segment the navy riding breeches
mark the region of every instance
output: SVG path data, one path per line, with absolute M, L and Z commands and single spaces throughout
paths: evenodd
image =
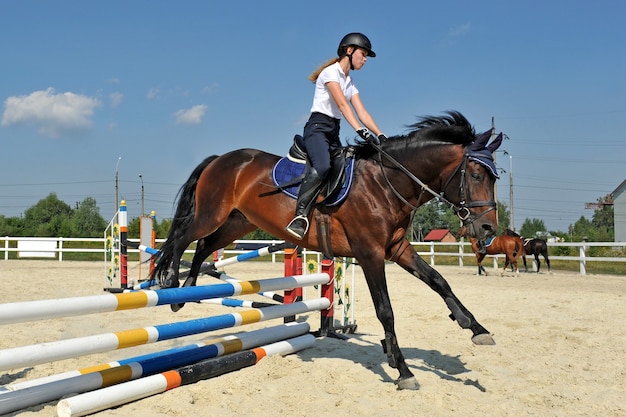
M 308 157 L 312 167 L 316 170 L 320 178 L 325 179 L 330 170 L 330 155 L 333 150 L 342 146 L 339 136 L 340 120 L 321 113 L 314 112 L 311 115 L 304 128 L 304 143 Z

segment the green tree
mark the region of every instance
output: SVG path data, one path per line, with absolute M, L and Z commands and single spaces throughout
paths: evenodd
M 141 224 L 140 217 L 135 217 L 129 220 L 128 226 L 127 237 L 130 239 L 139 239 L 140 237 L 140 230 Z
M 432 229 L 449 229 L 454 234 L 458 233 L 460 226 L 460 221 L 458 217 L 445 203 L 433 199 L 417 209 L 414 213 L 411 228 L 408 233 L 409 240 L 420 240 L 429 233 Z
M 0 214 L 0 236 L 23 236 L 23 223 L 21 218 L 17 217 L 10 217 L 8 218 Z
M 570 234 L 572 241 L 582 241 L 583 238 L 588 239 L 590 234 L 592 234 L 593 230 L 593 226 L 591 222 L 582 215 L 574 224 L 570 226 Z
M 64 236 L 68 237 L 72 236 L 72 223 L 71 219 L 73 212 L 72 208 L 66 203 L 58 199 L 55 193 L 52 193 L 25 211 L 23 221 L 24 228 L 23 232 L 25 236 L 50 237 L 57 237 Z
M 498 229 L 497 234 L 499 235 L 503 234 L 504 230 L 510 228 L 510 212 L 508 207 L 506 203 L 499 201 L 497 203 Z
M 162 239 L 166 238 L 168 234 L 171 227 L 172 221 L 172 219 L 164 219 L 159 222 L 158 219 L 155 222 L 154 229 L 155 227 L 156 236 L 158 239 Z
M 535 218 L 531 219 L 526 218 L 523 223 L 520 229 L 519 234 L 522 236 L 530 238 L 537 236 L 537 232 L 546 232 L 547 230 L 543 220 Z
M 95 199 L 91 197 L 87 197 L 81 202 L 73 213 L 72 218 L 74 237 L 101 237 L 107 225 L 107 223 L 101 215 Z
M 276 240 L 277 238 L 265 231 L 261 229 L 256 229 L 256 230 L 247 234 L 243 237 L 242 236 L 242 240 Z
M 606 242 L 610 241 L 614 241 L 614 208 L 612 204 L 601 204 L 600 208 L 596 209 L 594 212 L 591 222 L 593 229 L 589 235 L 590 240 L 597 241 L 602 241 Z M 606 196 L 603 198 L 598 198 L 599 203 L 613 202 L 610 196 Z

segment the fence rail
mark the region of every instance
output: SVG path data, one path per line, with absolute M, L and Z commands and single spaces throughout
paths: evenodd
M 27 258 L 50 257 L 50 253 L 54 253 L 54 257 L 63 262 L 63 255 L 67 253 L 99 253 L 106 257 L 106 238 L 68 238 L 10 237 L 0 237 L 0 253 L 4 252 L 4 260 L 9 260 L 9 253 L 17 253 L 17 257 Z M 587 275 L 587 262 L 613 262 L 626 263 L 626 258 L 623 254 L 626 248 L 626 242 L 559 242 L 557 243 L 549 243 L 550 255 L 551 260 L 573 261 L 578 262 L 580 274 Z M 476 259 L 469 242 L 411 242 L 420 255 L 430 261 L 431 266 L 436 266 L 436 258 L 447 257 L 457 257 L 459 266 L 464 266 L 464 258 Z M 254 240 L 238 240 L 234 242 L 236 246 L 267 245 L 284 242 L 279 240 L 266 241 Z M 595 256 L 591 254 L 593 248 L 606 248 L 616 256 Z M 560 248 L 576 248 L 577 256 L 565 255 L 558 255 Z M 498 263 L 504 261 L 504 255 L 489 255 L 493 260 L 494 268 L 498 268 Z M 246 252 L 245 250 L 226 249 L 224 254 L 238 254 Z M 303 250 L 304 254 L 322 256 L 319 252 Z M 99 246 L 99 248 L 89 247 L 80 247 L 82 243 Z M 276 263 L 276 255 L 283 252 L 274 252 L 271 260 Z M 138 250 L 129 248 L 128 253 L 139 252 Z M 164 239 L 157 239 L 157 244 L 162 243 Z M 189 249 L 184 253 L 193 253 L 193 249 Z M 26 253 L 28 256 L 20 256 L 20 252 Z M 445 250 L 450 248 L 457 248 L 452 250 Z

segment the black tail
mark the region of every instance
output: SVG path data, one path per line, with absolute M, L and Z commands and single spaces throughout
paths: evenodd
M 173 259 L 174 248 L 177 242 L 187 231 L 194 218 L 196 186 L 199 178 L 204 170 L 219 155 L 213 155 L 208 157 L 195 168 L 186 182 L 180 189 L 177 195 L 178 202 L 175 214 L 166 240 L 161 247 L 159 256 L 154 269 L 151 274 L 151 278 L 157 278 L 161 285 L 167 274 L 170 265 Z

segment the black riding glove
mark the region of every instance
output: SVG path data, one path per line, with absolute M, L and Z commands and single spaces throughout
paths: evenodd
M 357 133 L 363 140 L 368 141 L 368 137 L 371 136 L 372 136 L 368 129 L 364 127 L 362 127 L 356 130 Z
M 375 136 L 366 128 L 363 127 L 356 131 L 362 139 L 365 140 L 366 143 L 380 145 L 380 143 L 379 139 Z
M 378 135 L 378 139 L 380 143 L 382 143 L 386 141 L 388 139 L 384 133 L 382 133 Z

